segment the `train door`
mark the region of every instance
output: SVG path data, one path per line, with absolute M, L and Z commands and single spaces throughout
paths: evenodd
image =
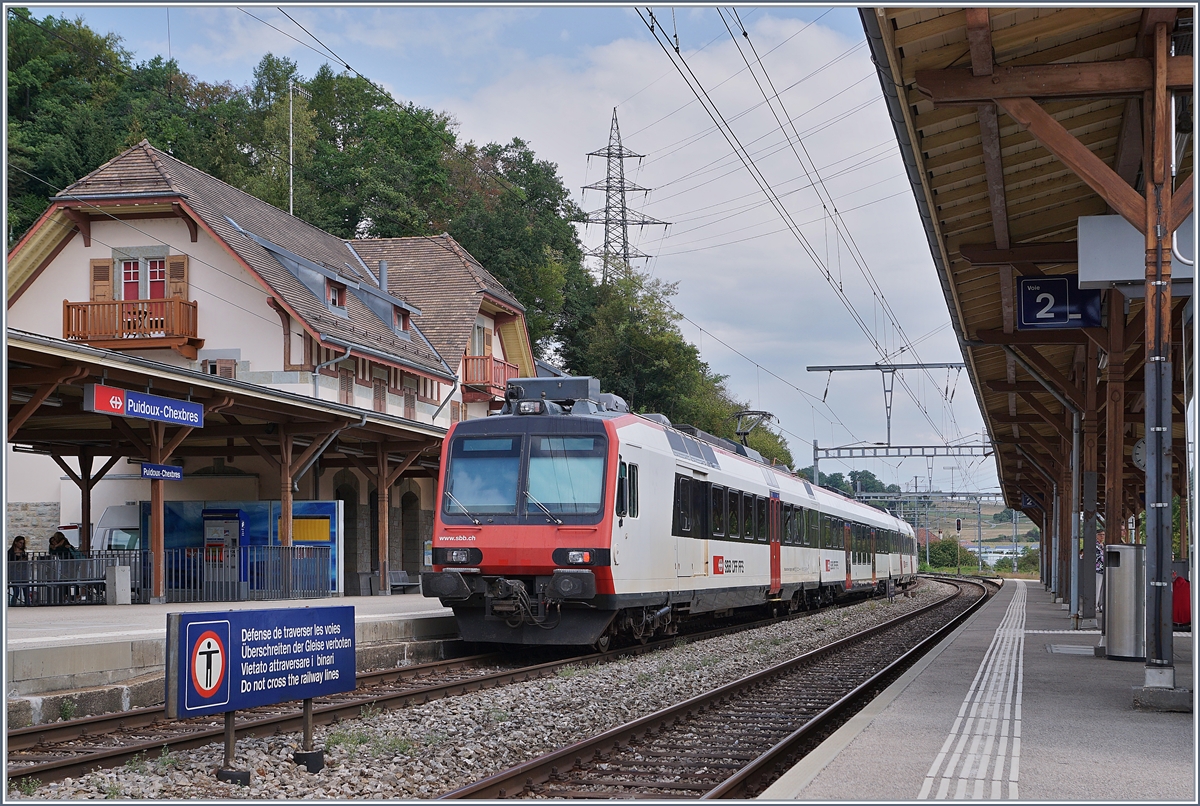
M 768 503 L 768 530 L 770 557 L 770 594 L 775 595 L 781 592 L 781 536 L 780 532 L 781 520 L 781 502 L 778 491 L 771 491 Z
M 869 547 L 871 563 L 871 581 L 873 585 L 877 585 L 877 559 L 878 555 L 877 550 L 876 529 L 869 529 Z
M 845 588 L 847 591 L 852 589 L 853 585 L 852 578 L 852 566 L 854 545 L 852 527 L 849 522 L 843 522 L 842 533 L 846 573 Z

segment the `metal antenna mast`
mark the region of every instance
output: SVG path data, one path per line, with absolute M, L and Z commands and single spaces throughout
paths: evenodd
M 645 193 L 650 191 L 625 180 L 624 160 L 644 157 L 625 148 L 621 141 L 616 109 L 614 106 L 609 142 L 606 148 L 591 152 L 586 155 L 607 158 L 606 180 L 586 186 L 582 190 L 602 190 L 606 193 L 604 209 L 588 213 L 584 223 L 604 224 L 604 240 L 602 248 L 586 250 L 585 254 L 600 258 L 602 263 L 601 282 L 606 284 L 611 276 L 628 274 L 632 260 L 652 257 L 630 245 L 628 233 L 629 226 L 669 225 L 664 222 L 630 210 L 627 205 L 627 194 L 636 192 Z

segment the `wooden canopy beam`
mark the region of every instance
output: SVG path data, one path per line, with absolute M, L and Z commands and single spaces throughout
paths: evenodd
M 995 243 L 961 244 L 958 251 L 964 259 L 976 266 L 1027 263 L 1078 263 L 1078 245 L 1074 242 L 1041 242 L 1043 243 L 1018 244 L 1003 248 Z
M 1104 162 L 1072 135 L 1058 122 L 1029 97 L 997 98 L 997 103 L 1017 122 L 1032 133 L 1040 144 L 1070 168 L 1106 201 L 1115 211 L 1132 224 L 1140 232 L 1145 232 L 1145 200 Z
M 993 103 L 988 102 L 980 105 L 977 110 L 986 180 L 995 241 L 1002 249 L 1009 246 L 1008 218 L 997 110 Z M 987 8 L 967 8 L 965 12 L 972 63 L 972 74 L 976 77 L 991 76 L 994 70 L 989 12 Z
M 1006 334 L 1003 329 L 983 329 L 976 331 L 976 340 L 989 344 L 1004 345 L 1043 345 L 1088 344 L 1090 337 L 1107 339 L 1106 331 L 1101 328 L 1069 328 L 1071 329 L 1018 331 Z M 1097 331 L 1091 335 L 1086 331 Z
M 11 442 L 20 428 L 50 396 L 60 384 L 72 382 L 86 377 L 90 372 L 87 366 L 74 366 L 59 371 L 44 383 L 40 385 L 18 412 L 9 420 L 7 431 L 8 440 Z
M 1137 96 L 1154 89 L 1153 61 L 1147 58 L 1133 58 L 1117 61 L 1035 65 L 1002 67 L 987 75 L 977 75 L 971 70 L 956 68 L 917 71 L 915 84 L 918 91 L 938 105 L 976 104 L 1002 98 L 1027 97 L 1043 99 L 1064 98 Z M 1190 90 L 1192 86 L 1193 62 L 1190 54 L 1167 58 L 1167 88 L 1173 90 Z

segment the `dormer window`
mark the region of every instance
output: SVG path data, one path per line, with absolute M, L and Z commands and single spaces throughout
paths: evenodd
M 344 310 L 346 301 L 346 285 L 332 281 L 327 281 L 327 297 L 329 305 L 334 309 Z
M 399 307 L 394 307 L 394 326 L 397 331 L 408 331 L 410 326 L 410 317 L 408 311 Z

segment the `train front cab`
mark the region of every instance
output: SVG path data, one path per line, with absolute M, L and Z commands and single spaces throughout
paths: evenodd
M 455 424 L 445 443 L 433 540 L 433 571 L 422 574 L 423 595 L 439 598 L 454 610 L 464 641 L 581 645 L 594 644 L 612 621 L 613 611 L 595 607 L 596 596 L 612 593 L 610 541 L 613 509 L 607 482 L 616 476 L 615 434 L 609 421 L 592 417 L 556 416 L 501 416 Z

